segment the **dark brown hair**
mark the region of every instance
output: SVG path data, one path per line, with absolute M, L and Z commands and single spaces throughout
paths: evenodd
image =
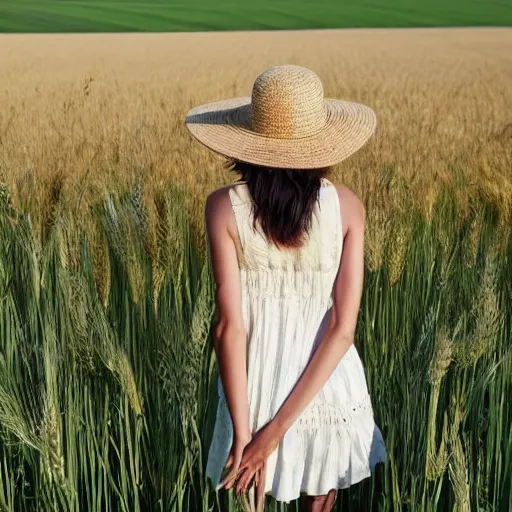
M 322 179 L 331 171 L 329 167 L 316 169 L 298 170 L 264 167 L 231 159 L 227 159 L 226 166 L 240 175 L 240 181 L 246 182 L 253 200 L 253 213 L 254 227 L 259 220 L 261 227 L 268 240 L 272 243 L 281 247 L 296 248 L 302 246 L 311 227 L 313 211 L 318 197 Z

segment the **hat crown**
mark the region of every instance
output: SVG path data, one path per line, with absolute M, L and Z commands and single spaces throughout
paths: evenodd
M 255 132 L 268 137 L 282 139 L 291 139 L 307 137 L 319 133 L 325 125 L 327 116 L 324 100 L 323 86 L 318 76 L 312 71 L 304 67 L 292 65 L 283 65 L 270 68 L 258 76 L 253 85 L 251 102 L 252 128 Z

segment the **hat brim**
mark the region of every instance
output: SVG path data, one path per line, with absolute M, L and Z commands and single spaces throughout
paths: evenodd
M 377 124 L 375 112 L 369 107 L 363 104 L 335 99 L 325 99 L 326 123 L 319 133 L 306 137 L 291 139 L 272 138 L 255 132 L 251 129 L 251 97 L 240 97 L 201 105 L 190 110 L 186 117 L 185 124 L 193 136 L 204 145 L 219 154 L 257 165 L 280 168 L 308 169 L 327 167 L 340 162 L 360 149 L 374 133 Z

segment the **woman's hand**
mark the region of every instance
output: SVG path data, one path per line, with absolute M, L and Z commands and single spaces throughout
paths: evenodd
M 264 479 L 267 459 L 272 452 L 277 448 L 282 438 L 282 436 L 274 422 L 270 421 L 257 432 L 253 435 L 251 440 L 244 448 L 243 455 L 238 468 L 236 472 L 231 472 L 219 485 L 223 486 L 228 490 L 236 484 L 237 494 L 243 494 L 247 489 L 251 480 L 254 476 L 258 488 L 262 489 L 265 483 Z
M 221 479 L 226 475 L 226 471 L 231 467 L 231 471 L 225 476 L 225 480 L 230 479 L 234 475 L 235 475 L 240 465 L 244 448 L 248 445 L 252 438 L 252 434 L 249 432 L 248 434 L 239 436 L 235 435 L 224 469 L 223 468 Z M 222 481 L 217 487 L 217 490 L 224 485 Z

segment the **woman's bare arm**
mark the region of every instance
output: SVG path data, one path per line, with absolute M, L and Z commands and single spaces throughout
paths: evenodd
M 243 322 L 241 302 L 241 289 L 236 248 L 233 238 L 236 227 L 227 186 L 210 193 L 207 199 L 205 210 L 205 221 L 214 278 L 216 285 L 216 298 L 217 318 L 214 335 L 214 344 L 223 388 L 233 424 L 235 438 L 246 440 L 251 438 L 247 392 L 246 345 L 246 334 Z
M 364 272 L 364 239 L 365 211 L 362 202 L 348 189 L 337 185 L 337 190 L 344 190 L 340 194 L 340 207 L 343 223 L 346 228 L 341 261 L 333 289 L 333 304 L 330 325 L 295 386 L 272 420 L 280 436 L 284 435 L 298 417 L 324 385 L 344 355 L 353 343 L 363 286 Z

